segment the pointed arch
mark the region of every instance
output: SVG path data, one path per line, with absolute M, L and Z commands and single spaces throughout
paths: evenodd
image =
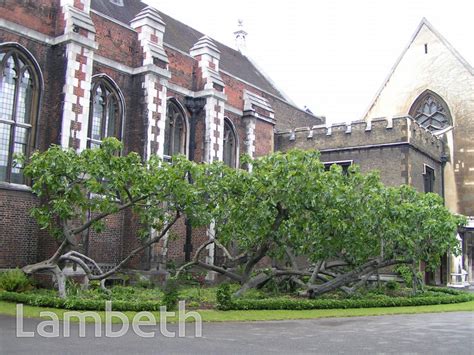
M 28 157 L 36 146 L 37 127 L 41 97 L 43 90 L 43 78 L 41 70 L 34 56 L 24 47 L 16 43 L 2 43 L 0 47 L 0 181 L 19 184 L 26 184 L 22 170 L 22 166 L 14 160 L 14 154 L 22 154 Z
M 169 98 L 167 104 L 164 138 L 163 157 L 164 159 L 169 161 L 173 155 L 180 154 L 188 156 L 189 138 L 189 124 L 185 109 L 178 100 L 174 98 Z
M 225 117 L 224 120 L 224 126 L 223 149 L 223 162 L 227 165 L 233 168 L 238 167 L 238 159 L 239 145 L 237 132 L 233 123 L 229 118 Z
M 409 111 L 409 115 L 413 117 L 421 126 L 433 131 L 437 131 L 445 128 L 453 124 L 451 114 L 448 106 L 442 97 L 430 90 L 425 90 L 416 98 Z
M 87 142 L 87 148 L 93 148 L 101 145 L 102 140 L 108 137 L 114 137 L 122 141 L 124 120 L 125 102 L 122 92 L 114 80 L 105 74 L 99 74 L 92 77 L 92 85 L 91 90 Z

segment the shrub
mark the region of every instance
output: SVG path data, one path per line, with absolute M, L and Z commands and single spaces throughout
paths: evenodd
M 218 304 L 218 308 L 222 310 L 298 310 L 321 309 L 335 309 L 385 307 L 414 306 L 443 304 L 458 303 L 474 300 L 474 295 L 463 292 L 456 294 L 447 291 L 449 295 L 418 297 L 394 297 L 384 296 L 379 298 L 369 299 L 349 299 L 339 300 L 331 299 L 303 300 L 282 298 L 264 299 L 236 299 L 222 307 Z
M 177 283 L 175 279 L 169 279 L 166 284 L 163 290 L 164 295 L 163 298 L 162 302 L 167 308 L 167 310 L 172 310 L 176 308 L 179 298 L 178 287 Z
M 129 300 L 131 301 L 136 299 L 136 291 L 133 287 L 121 286 L 114 286 L 111 290 L 111 291 L 113 298 L 115 298 L 123 300 Z
M 389 280 L 391 281 L 386 282 L 385 286 L 387 290 L 391 291 L 395 291 L 400 289 L 400 286 L 398 282 L 394 280 Z
M 223 310 L 232 309 L 232 297 L 230 287 L 231 286 L 227 283 L 222 283 L 218 288 L 216 292 L 217 308 Z
M 66 280 L 66 291 L 68 296 L 78 296 L 81 290 L 81 285 L 72 279 L 68 278 Z
M 105 310 L 105 300 L 87 299 L 72 297 L 64 299 L 54 296 L 44 295 L 40 295 L 29 293 L 18 293 L 14 292 L 0 291 L 0 300 L 35 306 L 57 308 L 73 310 L 90 310 L 101 311 Z M 152 301 L 129 301 L 115 300 L 112 304 L 112 309 L 118 311 L 159 311 L 161 303 Z
M 16 268 L 16 269 L 5 271 L 7 272 L 0 273 L 0 289 L 3 289 L 7 291 L 14 292 L 21 292 L 31 288 L 31 283 L 27 276 L 20 269 Z
M 264 290 L 271 294 L 276 295 L 294 293 L 299 289 L 299 285 L 293 281 L 290 277 L 282 277 L 278 278 L 273 278 L 268 281 L 263 287 Z
M 136 282 L 135 286 L 138 287 L 146 289 L 153 289 L 154 287 L 154 286 L 153 282 L 148 279 L 144 278 L 141 278 Z

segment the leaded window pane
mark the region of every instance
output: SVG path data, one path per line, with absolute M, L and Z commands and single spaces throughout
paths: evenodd
M 108 123 L 107 128 L 107 137 L 110 137 L 117 136 L 117 130 L 118 110 L 118 106 L 116 101 L 112 98 L 109 102 L 108 108 L 107 123 Z
M 31 120 L 30 117 L 31 113 L 32 93 L 33 92 L 32 87 L 32 82 L 30 74 L 27 69 L 23 74 L 20 82 L 18 94 L 18 104 L 16 113 L 17 117 L 16 122 L 29 124 Z
M 15 98 L 16 75 L 14 59 L 11 55 L 7 60 L 3 71 L 3 75 L 0 81 L 0 118 L 6 120 L 13 120 L 13 110 Z
M 15 132 L 15 137 L 13 153 L 16 154 L 26 154 L 27 150 L 28 139 L 29 129 L 21 127 L 16 127 Z M 22 183 L 23 181 L 22 166 L 18 162 L 14 161 L 12 165 L 12 171 L 11 182 L 16 183 Z
M 9 152 L 10 133 L 11 125 L 4 123 L 0 123 L 0 180 L 5 181 L 7 177 L 7 172 Z
M 102 140 L 101 128 L 102 126 L 102 120 L 104 108 L 104 99 L 102 93 L 101 87 L 98 87 L 94 99 L 93 110 L 92 121 L 91 134 L 91 138 L 95 140 Z
M 174 129 L 174 137 L 173 142 L 174 140 L 173 154 L 184 153 L 184 126 L 183 117 L 180 115 L 178 115 L 175 120 Z
M 236 140 L 235 133 L 230 124 L 225 120 L 224 126 L 224 130 L 223 151 L 223 160 L 225 164 L 231 167 L 235 167 L 236 163 Z

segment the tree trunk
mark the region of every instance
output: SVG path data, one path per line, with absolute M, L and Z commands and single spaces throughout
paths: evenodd
M 56 266 L 52 271 L 55 277 L 55 278 L 57 285 L 59 296 L 61 298 L 66 298 L 66 278 L 59 266 Z
M 234 297 L 239 297 L 244 294 L 244 293 L 250 289 L 255 288 L 261 285 L 270 280 L 270 279 L 274 276 L 269 274 L 263 273 L 261 273 L 256 276 L 250 279 L 243 284 L 239 290 L 234 293 Z
M 372 273 L 378 269 L 388 266 L 402 263 L 406 263 L 401 261 L 391 260 L 380 262 L 376 260 L 372 260 L 358 267 L 351 271 L 344 274 L 340 275 L 321 285 L 314 285 L 309 287 L 308 293 L 310 298 L 314 298 L 320 295 L 337 289 L 359 280 L 361 276 Z

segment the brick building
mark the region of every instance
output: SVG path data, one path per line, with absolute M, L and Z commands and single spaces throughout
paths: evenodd
M 145 159 L 156 154 L 166 159 L 176 152 L 185 153 L 190 159 L 201 162 L 220 160 L 232 166 L 239 166 L 239 154 L 246 153 L 254 157 L 294 147 L 319 149 L 326 164 L 359 164 L 363 171 L 378 169 L 387 185 L 411 184 L 421 191 L 432 191 L 443 195 L 451 211 L 474 216 L 474 151 L 473 142 L 474 92 L 473 69 L 427 21 L 423 20 L 409 44 L 375 98 L 363 120 L 347 125 L 326 126 L 324 120 L 296 107 L 245 55 L 208 37 L 153 8 L 135 0 L 2 0 L 0 8 L 0 268 L 19 266 L 43 259 L 52 253 L 55 242 L 39 229 L 27 211 L 38 202 L 24 181 L 20 168 L 12 165 L 13 154 L 18 151 L 27 154 L 36 149 L 45 150 L 52 143 L 81 150 L 98 145 L 104 137 L 115 136 L 124 142 L 125 152 L 136 151 Z M 135 232 L 137 223 L 129 211 L 108 220 L 108 231 L 99 236 L 91 232 L 84 236 L 82 247 L 87 254 L 101 262 L 115 263 L 136 244 Z M 165 241 L 131 266 L 145 268 L 156 267 L 164 255 L 179 262 L 191 255 L 193 246 L 208 238 L 206 229 L 190 230 L 182 220 L 176 228 L 182 239 Z M 473 274 L 472 226 L 462 231 L 464 254 L 463 267 Z M 451 267 L 447 259 L 440 271 L 431 276 L 435 282 L 448 282 Z M 245 31 L 236 32 L 239 40 L 245 40 Z
M 237 167 L 240 154 L 247 153 L 255 157 L 271 153 L 274 148 L 274 128 L 324 123 L 323 119 L 297 108 L 250 60 L 238 51 L 221 44 L 178 21 L 138 1 L 130 0 L 4 0 L 0 5 L 0 268 L 20 266 L 45 258 L 54 250 L 54 241 L 39 229 L 27 211 L 38 202 L 30 191 L 19 168 L 12 165 L 13 154 L 17 152 L 28 154 L 35 149 L 44 150 L 53 143 L 81 150 L 98 145 L 104 137 L 114 136 L 124 141 L 125 152 L 136 151 L 145 159 L 154 154 L 167 158 L 178 151 L 199 162 L 222 161 Z M 98 236 L 91 232 L 84 238 L 82 247 L 86 253 L 102 262 L 115 263 L 134 245 L 136 224 L 131 213 L 126 212 L 108 220 L 108 232 Z M 181 260 L 193 247 L 184 243 L 184 234 L 190 233 L 195 245 L 207 237 L 205 230 L 187 231 L 182 220 L 178 227 L 183 239 L 170 241 L 152 251 L 133 266 L 151 267 L 165 250 L 169 257 Z

